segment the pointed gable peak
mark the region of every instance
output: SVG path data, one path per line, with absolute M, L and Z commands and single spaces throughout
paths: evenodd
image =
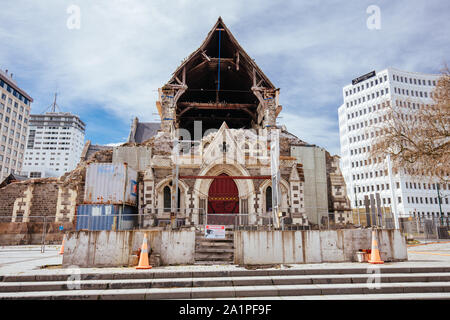
M 219 129 L 219 131 L 222 131 L 226 129 L 230 129 L 229 128 L 225 121 L 224 121 Z
M 194 68 L 204 59 L 216 59 L 220 57 L 222 58 L 235 59 L 239 55 L 239 63 L 246 71 L 250 77 L 256 76 L 261 85 L 268 88 L 275 89 L 275 87 L 250 56 L 244 50 L 225 24 L 221 16 L 219 16 L 218 19 L 198 49 L 189 55 L 175 71 L 168 83 L 177 83 L 176 78 L 182 79 L 183 68 L 186 68 L 186 72 Z M 219 42 L 221 43 L 221 47 L 219 49 Z
M 298 173 L 297 166 L 298 165 L 294 164 L 291 169 L 290 178 L 289 176 L 289 181 L 300 181 L 300 178 Z

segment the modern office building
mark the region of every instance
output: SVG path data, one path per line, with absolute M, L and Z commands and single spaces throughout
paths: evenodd
M 84 146 L 85 128 L 84 122 L 76 115 L 66 112 L 55 112 L 54 108 L 51 112 L 31 115 L 23 168 L 22 173 L 30 178 L 53 177 L 58 177 L 74 169 L 78 163 Z
M 20 173 L 22 168 L 25 150 L 27 132 L 31 106 L 33 100 L 23 89 L 19 88 L 18 84 L 13 78 L 13 74 L 9 74 L 7 70 L 0 70 L 0 183 L 5 178 L 11 174 L 15 174 Z
M 358 207 L 363 208 L 365 196 L 374 198 L 379 197 L 382 206 L 392 209 L 400 217 L 418 216 L 427 218 L 450 215 L 449 197 L 444 197 L 450 193 L 450 186 L 442 183 L 431 183 L 428 177 L 421 179 L 411 177 L 402 170 L 394 173 L 387 159 L 373 158 L 369 156 L 370 149 L 373 143 L 381 134 L 379 126 L 386 120 L 385 108 L 389 106 L 401 106 L 410 111 L 417 110 L 419 106 L 425 106 L 433 104 L 432 96 L 438 79 L 441 75 L 402 71 L 391 67 L 378 72 L 373 71 L 355 79 L 350 84 L 343 87 L 343 97 L 344 103 L 338 108 L 339 120 L 341 152 L 341 167 L 347 187 L 347 192 L 353 208 Z

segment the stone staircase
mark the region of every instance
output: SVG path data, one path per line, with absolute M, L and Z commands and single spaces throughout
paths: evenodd
M 195 264 L 198 265 L 226 264 L 233 264 L 234 260 L 234 230 L 230 227 L 226 227 L 225 239 L 208 239 L 204 237 L 204 226 L 200 226 L 196 231 L 195 258 Z
M 321 300 L 328 299 L 362 300 L 435 299 L 450 299 L 450 266 L 434 267 L 402 267 L 381 265 L 378 284 L 370 280 L 373 274 L 368 272 L 368 264 L 349 266 L 309 266 L 305 268 L 247 270 L 243 268 L 228 266 L 206 270 L 193 267 L 175 271 L 162 268 L 155 268 L 148 270 L 115 270 L 85 271 L 78 275 L 71 273 L 66 269 L 43 273 L 10 275 L 0 276 L 0 300 L 21 299 L 47 299 L 51 300 L 60 299 L 83 300 L 136 299 L 251 299 L 261 298 L 269 300 L 280 299 L 308 299 Z

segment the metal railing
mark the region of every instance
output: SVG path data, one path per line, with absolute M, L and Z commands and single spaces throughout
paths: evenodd
M 140 221 L 143 221 L 139 225 L 143 227 L 156 226 L 164 226 L 171 225 L 174 227 L 178 227 L 198 221 L 195 217 L 199 217 L 205 210 L 202 208 L 180 208 L 176 209 L 166 208 L 150 208 L 145 210 L 147 214 L 140 214 Z M 155 224 L 149 225 L 145 220 L 149 221 L 153 220 Z M 147 219 L 143 218 L 147 217 Z
M 218 225 L 227 225 L 236 227 L 240 225 L 246 226 L 249 225 L 249 214 L 247 213 L 237 214 L 239 213 L 201 213 L 199 216 L 199 225 L 206 225 L 208 224 L 213 225 L 217 224 Z
M 420 217 L 400 218 L 399 222 L 400 230 L 406 237 L 410 239 L 433 240 L 446 239 L 450 239 L 450 217 L 446 216 L 447 217 Z
M 46 243 L 50 241 L 47 238 L 49 234 L 62 234 L 67 231 L 75 231 L 76 227 L 72 220 L 70 222 L 70 218 L 53 215 L 44 216 L 28 215 L 30 216 L 20 214 L 15 216 L 0 216 L 0 223 L 32 223 L 31 230 L 27 230 L 26 234 L 30 235 L 28 241 L 29 242 L 33 241 L 31 235 L 41 233 L 41 252 L 44 253 L 45 249 Z M 19 233 L 24 235 L 26 233 Z
M 393 213 L 386 212 L 382 212 L 380 216 L 376 213 L 374 216 L 371 212 L 367 217 L 367 213 L 363 212 L 353 212 L 349 215 L 351 215 L 352 224 L 356 226 L 365 227 L 373 226 L 382 228 L 387 229 L 395 229 L 395 223 Z

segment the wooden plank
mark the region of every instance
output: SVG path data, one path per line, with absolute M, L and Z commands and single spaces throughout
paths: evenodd
M 179 179 L 265 179 L 271 179 L 271 177 L 270 175 L 260 176 L 181 176 L 180 174 Z
M 204 58 L 208 61 L 211 61 L 210 57 L 203 51 L 201 53 Z
M 224 122 L 231 121 L 246 121 L 246 122 L 250 119 L 247 117 L 248 118 L 240 117 L 218 117 L 216 116 L 213 118 L 209 116 L 190 116 L 188 117 L 184 117 L 184 120 L 196 121 L 196 120 L 200 121 L 201 120 L 205 120 L 205 121 L 209 120 L 213 120 L 226 121 Z
M 183 107 L 199 109 L 241 109 L 255 107 L 257 106 L 254 104 L 250 104 L 228 103 L 213 103 L 191 102 L 181 102 L 177 104 L 179 107 Z
M 186 89 L 187 87 L 186 85 L 182 84 L 167 84 L 165 85 L 164 85 L 163 89 Z
M 180 79 L 176 76 L 175 75 L 175 79 L 180 85 L 184 85 L 183 84 Z

